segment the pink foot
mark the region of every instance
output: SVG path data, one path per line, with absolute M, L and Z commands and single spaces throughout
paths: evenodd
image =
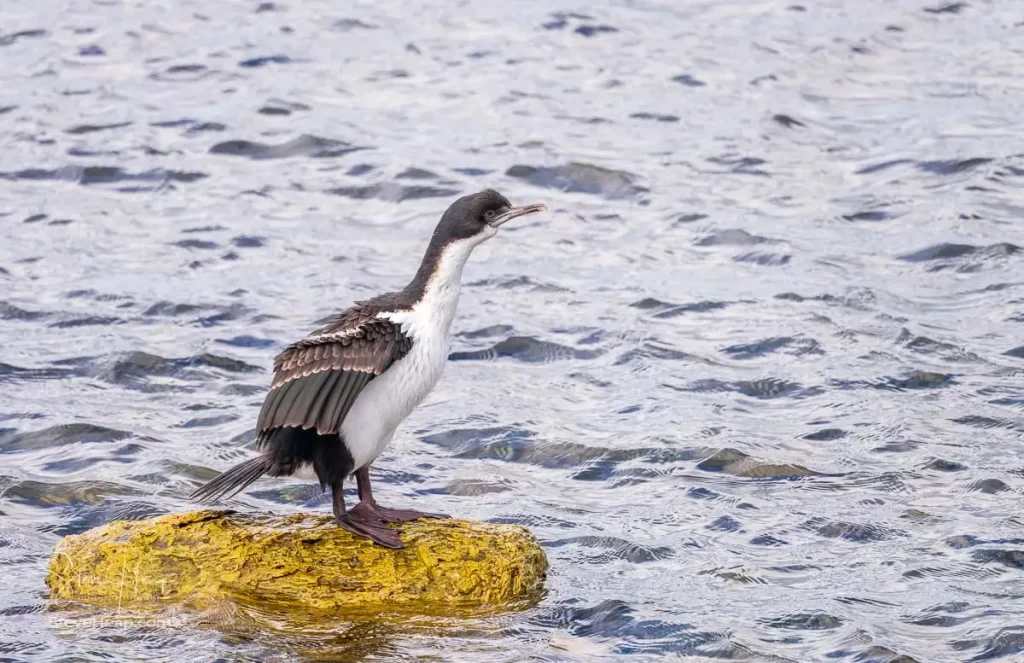
M 354 508 L 344 518 L 335 518 L 338 526 L 358 536 L 365 537 L 382 546 L 392 549 L 403 549 L 404 545 L 399 537 L 398 532 L 385 526 L 383 520 L 379 519 L 368 520 L 356 513 Z
M 444 514 L 437 514 L 422 512 L 414 510 L 393 509 L 379 506 L 375 503 L 361 502 L 351 509 L 352 514 L 358 514 L 368 522 L 395 523 L 402 523 L 424 518 L 437 519 L 447 519 L 451 517 Z

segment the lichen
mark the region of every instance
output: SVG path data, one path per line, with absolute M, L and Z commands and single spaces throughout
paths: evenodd
M 150 603 L 178 603 L 200 608 L 229 601 L 272 606 L 281 611 L 299 610 L 339 616 L 385 612 L 441 615 L 482 609 L 488 611 L 530 603 L 540 594 L 547 567 L 546 556 L 536 540 L 524 527 L 457 520 L 421 520 L 402 525 L 404 550 L 385 549 L 335 526 L 329 517 L 318 515 L 258 516 L 222 511 L 200 511 L 137 521 L 118 521 L 62 540 L 53 553 L 46 580 L 52 598 L 117 608 Z

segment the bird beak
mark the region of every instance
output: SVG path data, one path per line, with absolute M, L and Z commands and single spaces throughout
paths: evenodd
M 547 210 L 546 205 L 540 203 L 519 207 L 514 207 L 497 217 L 488 224 L 492 227 L 496 228 L 502 225 L 511 219 L 533 213 Z

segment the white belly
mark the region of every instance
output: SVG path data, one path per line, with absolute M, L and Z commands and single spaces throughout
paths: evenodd
M 446 337 L 439 339 L 417 339 L 409 353 L 379 376 L 370 381 L 357 398 L 341 426 L 341 433 L 354 461 L 354 470 L 372 463 L 384 450 L 392 438 L 398 426 L 431 391 L 441 376 L 446 362 L 450 344 Z

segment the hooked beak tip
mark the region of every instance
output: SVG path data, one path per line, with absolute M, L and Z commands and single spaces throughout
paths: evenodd
M 548 209 L 546 205 L 542 203 L 537 203 L 521 207 L 516 207 L 512 208 L 500 216 L 490 223 L 491 227 L 496 228 L 515 218 L 537 212 L 544 211 Z

